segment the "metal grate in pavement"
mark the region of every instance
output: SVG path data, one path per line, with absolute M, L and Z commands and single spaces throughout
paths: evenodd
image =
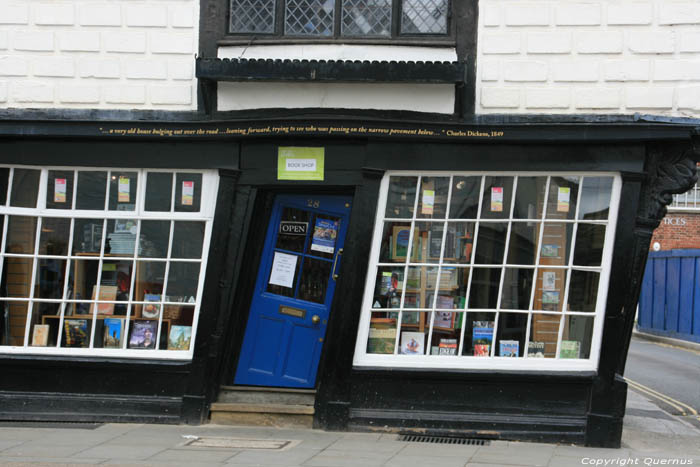
M 491 444 L 489 440 L 469 438 L 446 437 L 423 435 L 400 435 L 398 440 L 408 442 L 417 442 L 441 444 L 453 444 L 466 445 L 487 446 Z

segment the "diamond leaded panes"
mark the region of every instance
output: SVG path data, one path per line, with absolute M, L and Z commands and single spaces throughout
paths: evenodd
M 229 27 L 231 33 L 274 33 L 275 15 L 275 0 L 231 0 L 230 11 L 230 23 Z
M 401 34 L 447 34 L 447 26 L 448 0 L 402 0 L 402 11 Z
M 392 7 L 391 0 L 344 0 L 342 7 L 342 34 L 345 36 L 391 36 L 391 31 Z
M 335 0 L 288 0 L 285 9 L 285 35 L 322 36 L 333 36 Z

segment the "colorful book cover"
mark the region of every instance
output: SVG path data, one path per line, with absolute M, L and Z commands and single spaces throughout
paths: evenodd
M 494 321 L 474 321 L 473 324 L 472 338 L 474 350 L 474 356 L 490 356 L 490 350 L 493 339 L 494 325 Z
M 339 223 L 328 219 L 317 218 L 316 220 L 310 249 L 313 251 L 317 251 L 325 253 L 333 254 L 335 250 L 335 246 Z
M 189 350 L 191 339 L 192 326 L 187 326 L 175 325 L 170 328 L 168 343 L 168 350 Z
M 440 339 L 438 351 L 438 355 L 448 355 L 453 356 L 457 354 L 457 339 L 448 339 Z
M 103 285 L 100 286 L 99 297 L 97 300 L 102 301 L 116 301 L 118 289 L 116 285 Z M 115 303 L 97 303 L 97 313 L 101 315 L 113 315 Z M 106 272 L 111 272 L 108 268 L 116 266 L 112 264 L 103 264 L 103 277 L 107 276 Z M 97 286 L 93 286 L 92 298 L 96 300 L 96 294 Z M 95 303 L 91 307 L 90 313 L 93 314 Z
M 84 319 L 64 319 L 64 341 L 66 347 L 80 347 L 84 348 L 89 346 L 89 341 L 88 320 Z
M 499 347 L 499 356 L 504 357 L 519 357 L 519 341 L 513 340 L 501 340 Z
M 104 333 L 103 340 L 103 348 L 120 348 L 121 344 L 123 329 L 123 320 L 119 318 L 105 318 L 103 324 Z
M 576 359 L 580 358 L 580 341 L 562 340 L 560 350 L 560 358 L 572 359 Z
M 38 324 L 34 326 L 33 331 L 32 342 L 32 346 L 48 346 L 49 325 L 42 325 Z
M 158 324 L 158 321 L 154 320 L 134 320 L 129 343 L 129 348 L 142 349 L 155 349 L 156 345 L 156 336 Z
M 450 330 L 453 326 L 453 321 L 454 315 L 452 312 L 440 311 L 435 312 L 434 327 L 450 328 Z
M 425 355 L 425 350 L 424 344 L 425 338 L 425 334 L 422 332 L 401 332 L 400 353 L 406 355 Z
M 144 303 L 142 311 L 142 315 L 144 318 L 155 319 L 159 318 L 160 310 L 160 303 Z M 155 294 L 144 294 L 144 301 L 149 302 L 160 302 L 162 296 Z
M 367 354 L 393 354 L 395 345 L 396 331 L 395 327 L 386 327 L 389 326 L 395 326 L 395 324 L 387 323 L 372 323 L 371 328 L 370 326 L 367 347 Z
M 538 342 L 530 341 L 528 344 L 528 358 L 545 358 L 545 342 Z

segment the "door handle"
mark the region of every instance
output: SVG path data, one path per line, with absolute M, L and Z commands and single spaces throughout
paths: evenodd
M 319 316 L 317 315 L 313 315 L 311 320 L 314 325 L 318 325 L 320 322 L 321 321 Z
M 334 281 L 337 280 L 338 276 L 338 274 L 336 274 L 336 269 L 338 257 L 342 255 L 343 253 L 343 248 L 340 248 L 338 251 L 337 255 L 335 256 L 332 273 L 332 277 Z

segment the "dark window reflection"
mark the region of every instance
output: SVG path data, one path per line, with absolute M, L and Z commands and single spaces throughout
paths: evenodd
M 390 177 L 390 184 L 388 192 L 387 203 L 385 214 L 385 218 L 409 218 L 413 217 L 413 213 L 415 201 L 417 181 L 417 177 Z
M 76 209 L 87 210 L 104 210 L 105 204 L 107 173 L 106 171 L 89 172 L 81 171 L 78 174 L 78 181 L 76 201 Z
M 591 312 L 595 312 L 599 281 L 599 272 L 572 270 L 569 290 L 568 311 Z
M 585 177 L 583 183 L 581 205 L 578 219 L 592 220 L 597 219 L 608 219 L 609 213 L 609 207 L 613 181 L 613 177 Z
M 524 353 L 528 314 L 522 313 L 500 313 L 499 316 L 496 342 L 497 346 L 494 353 L 495 356 L 506 357 L 522 357 Z
M 605 235 L 606 225 L 579 224 L 577 229 L 576 244 L 574 251 L 574 257 L 573 264 L 580 266 L 600 266 L 601 264 Z
M 5 205 L 7 201 L 7 196 L 9 180 L 9 176 L 10 168 L 4 168 L 0 167 L 0 205 Z
M 529 307 L 533 281 L 534 270 L 530 269 L 516 268 L 508 268 L 505 270 L 500 309 L 512 309 L 527 310 Z
M 37 203 L 40 174 L 40 170 L 26 169 L 22 169 L 14 168 L 10 205 L 17 207 L 35 208 Z
M 501 268 L 474 268 L 473 271 L 468 308 L 496 308 L 501 274 Z
M 104 221 L 101 219 L 74 219 L 73 249 L 73 254 L 76 255 L 83 253 L 100 253 L 103 235 L 103 229 Z M 132 252 L 133 255 L 133 247 Z
M 33 254 L 35 244 L 37 221 L 37 217 L 19 216 L 9 216 L 9 222 L 6 243 L 5 251 L 9 253 L 26 254 Z
M 68 244 L 71 220 L 68 218 L 42 218 L 42 224 L 40 238 L 39 254 L 46 255 L 66 255 L 68 251 Z
M 332 266 L 332 262 L 307 257 L 304 261 L 304 265 L 300 281 L 298 299 L 324 304 L 326 291 Z
M 502 264 L 504 255 L 508 224 L 504 223 L 482 222 L 479 226 L 478 236 L 474 262 L 477 264 Z
M 202 254 L 203 243 L 205 227 L 205 222 L 200 222 L 175 221 L 171 257 L 176 258 L 199 259 Z
M 172 186 L 173 173 L 148 172 L 146 183 L 145 204 L 145 211 L 154 211 L 169 212 L 171 208 Z
M 537 251 L 536 246 L 538 239 L 539 223 L 513 222 L 511 226 L 511 232 L 509 242 L 507 264 L 517 264 L 530 265 L 535 264 Z
M 544 201 L 545 190 L 547 177 L 518 177 L 515 204 L 513 212 L 513 218 L 520 219 L 540 219 L 542 215 L 542 209 Z
M 143 220 L 141 224 L 139 247 L 139 256 L 146 257 L 163 258 L 167 256 L 168 245 L 170 230 L 170 221 L 153 221 Z
M 453 185 L 451 197 L 449 217 L 455 219 L 476 219 L 478 211 L 479 195 L 481 187 L 481 177 L 474 176 L 470 177 L 459 177 L 455 176 L 453 180 Z
M 66 260 L 40 258 L 38 261 L 38 268 L 35 280 L 35 298 L 60 299 L 63 294 L 63 290 L 66 267 Z

